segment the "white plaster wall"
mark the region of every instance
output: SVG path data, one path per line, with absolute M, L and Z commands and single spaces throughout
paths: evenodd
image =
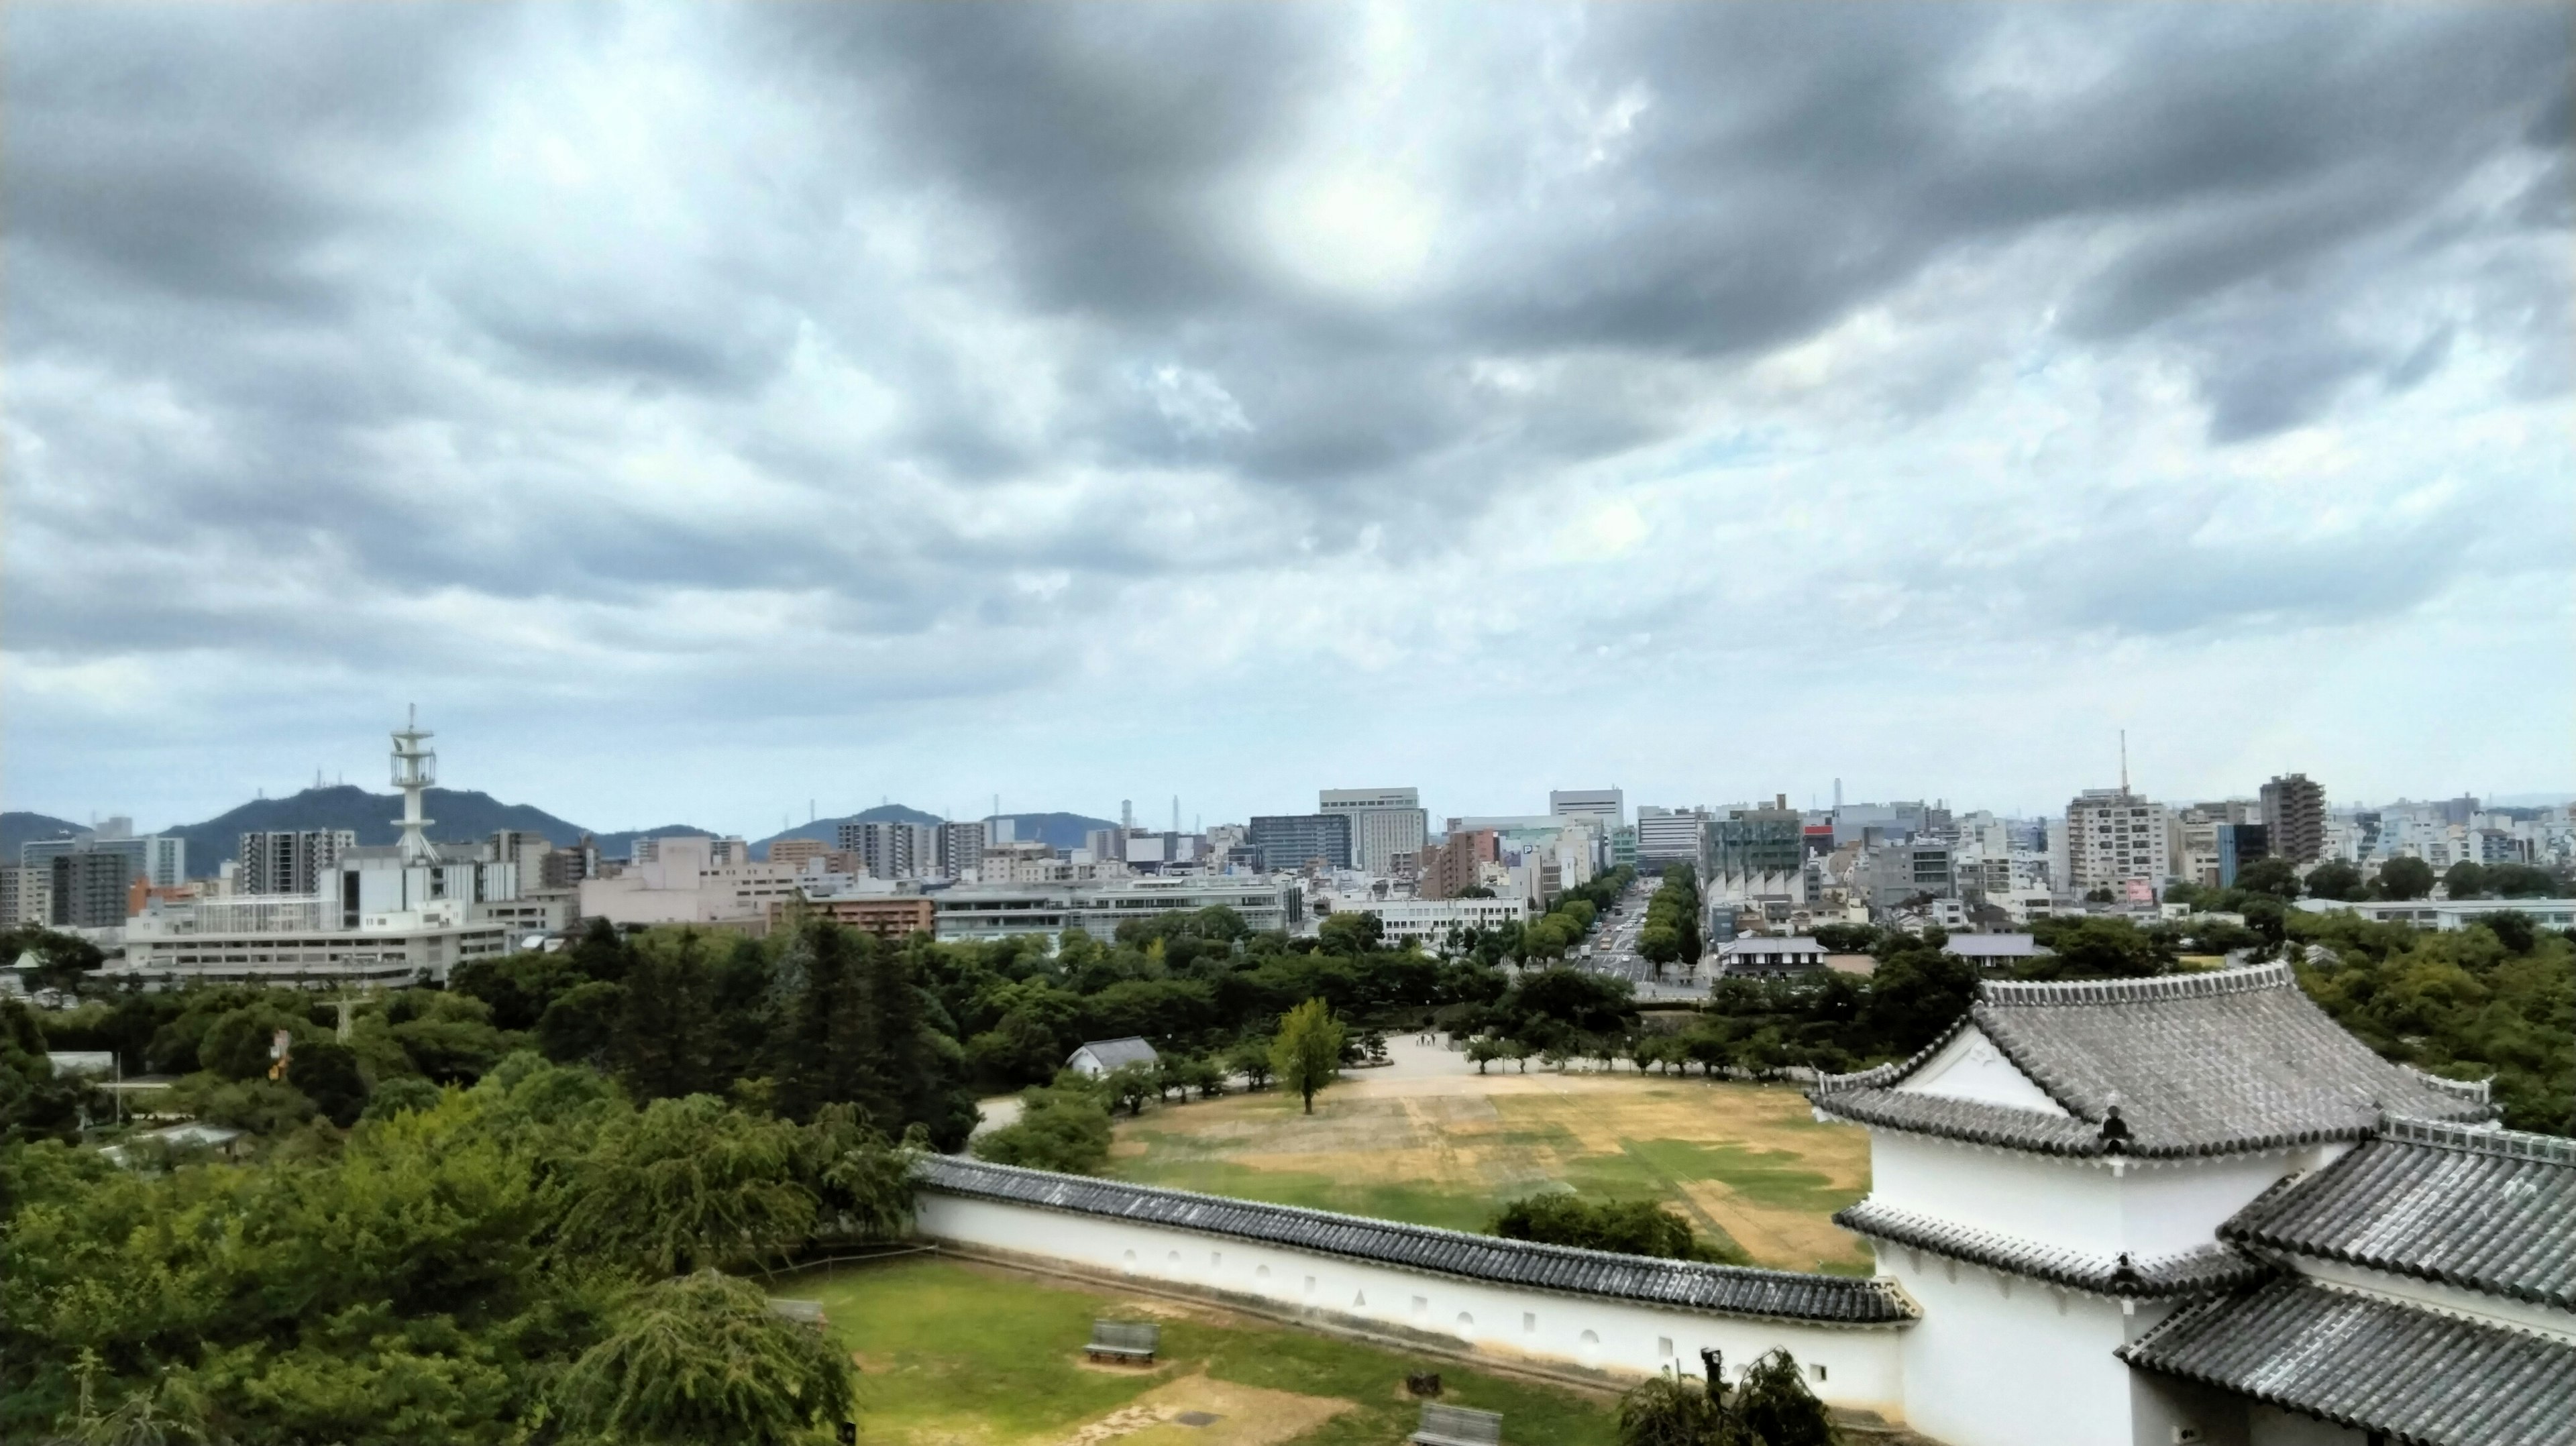
M 2129 1368 L 2112 1354 L 2129 1334 L 2119 1304 L 1895 1247 L 1881 1246 L 1882 1273 L 1896 1273 L 1923 1309 L 1923 1319 L 1903 1334 L 1900 1352 L 1907 1389 L 1903 1418 L 1911 1428 L 1954 1446 L 2133 1446 Z
M 2256 1403 L 2249 1410 L 2249 1435 L 2252 1446 L 2365 1446 L 2369 1438 L 2366 1433 L 2317 1418 Z
M 2026 1110 L 2064 1120 L 2071 1114 L 2001 1054 L 1982 1030 L 1972 1025 L 1962 1029 L 1935 1056 L 1895 1087 L 1895 1091 L 1966 1100 Z
M 1786 1348 L 1806 1370 L 1810 1386 L 1823 1401 L 1897 1416 L 1901 1413 L 1900 1343 L 1909 1330 L 1895 1327 L 1840 1328 L 1717 1315 L 1482 1283 L 1179 1229 L 924 1191 L 916 1207 L 919 1230 L 933 1237 L 1171 1285 L 1255 1297 L 1281 1308 L 1338 1316 L 1358 1324 L 1428 1331 L 1476 1348 L 1642 1376 L 1673 1366 L 1696 1376 L 1702 1347 L 1719 1348 L 1732 1371 L 1774 1348 Z
M 2108 1257 L 2125 1247 L 2121 1195 L 2108 1169 L 2088 1163 L 1980 1147 L 1887 1130 L 1872 1130 L 1872 1196 L 1896 1207 L 2041 1243 Z
M 2342 1152 L 2341 1146 L 2174 1161 L 2073 1160 L 1973 1146 L 1880 1129 L 1872 1133 L 1872 1193 L 1880 1201 L 1935 1217 L 2107 1258 L 2124 1251 L 2143 1259 L 2214 1245 L 2218 1226 L 2279 1179 L 2300 1169 L 2316 1169 Z

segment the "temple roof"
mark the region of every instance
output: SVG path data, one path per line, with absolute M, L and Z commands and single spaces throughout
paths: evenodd
M 2038 1244 L 2006 1233 L 1980 1229 L 1893 1207 L 1872 1197 L 1838 1212 L 1832 1218 L 1846 1229 L 1871 1238 L 2093 1294 L 2144 1299 L 2206 1294 L 2250 1284 L 2272 1273 L 2272 1267 L 2240 1250 L 2218 1245 L 2160 1257 L 2102 1256 Z
M 2444 1446 L 2559 1446 L 2576 1439 L 2576 1345 L 2532 1333 L 2437 1313 L 2381 1297 L 2347 1292 L 2284 1278 L 2253 1291 L 2185 1306 L 2139 1340 L 2116 1350 L 2128 1364 L 2194 1380 L 2402 1442 Z
M 1611 1297 L 1694 1310 L 1852 1326 L 1908 1325 L 1920 1313 L 1893 1282 L 1660 1259 L 1551 1245 L 988 1163 L 960 1157 L 932 1156 L 920 1161 L 916 1177 L 927 1190 L 1176 1228 L 1470 1279 L 1574 1294 Z
M 2276 963 L 2200 974 L 2062 983 L 1984 981 L 1969 1014 L 1913 1059 L 1854 1074 L 1823 1077 L 1810 1097 L 1820 1110 L 1861 1123 L 2050 1154 L 2188 1157 L 2368 1137 L 2384 1114 L 2472 1123 L 2489 1117 L 2484 1086 L 2438 1080 L 2381 1059 L 2308 1000 L 2285 965 Z M 2072 1118 L 1907 1090 L 1904 1083 L 1960 1030 L 1972 1026 Z
M 2220 1229 L 2222 1238 L 2250 1246 L 2342 1262 L 2576 1312 L 2576 1140 L 2392 1118 L 2382 1133 L 2325 1169 L 2268 1190 Z

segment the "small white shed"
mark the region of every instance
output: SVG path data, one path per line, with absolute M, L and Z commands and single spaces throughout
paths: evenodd
M 1152 1065 L 1158 1062 L 1158 1055 L 1151 1045 L 1140 1036 L 1112 1040 L 1087 1042 L 1078 1047 L 1067 1060 L 1067 1067 L 1088 1077 L 1097 1078 L 1131 1062 Z

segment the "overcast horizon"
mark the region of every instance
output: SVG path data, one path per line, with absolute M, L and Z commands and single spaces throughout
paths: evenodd
M 2031 814 L 2117 780 L 2121 729 L 2138 789 L 2171 800 L 2251 795 L 2272 774 L 2303 770 L 2344 800 L 2576 791 L 2576 456 L 2571 456 L 2576 14 L 2564 6 L 2060 5 L 335 6 L 13 6 L 0 13 L 0 556 L 0 804 L 181 823 L 330 774 L 382 790 L 386 733 L 415 702 L 442 751 L 441 781 L 609 830 L 684 821 L 747 835 L 892 800 L 957 815 L 1052 810 L 1215 821 L 1312 809 L 1316 788 L 1415 784 L 1432 815 L 1543 811 L 1547 789 L 1620 785 L 1631 804 L 1916 797 Z

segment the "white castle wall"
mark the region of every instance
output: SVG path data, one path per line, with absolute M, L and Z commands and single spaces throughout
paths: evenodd
M 1806 1370 L 1810 1387 L 1827 1403 L 1901 1415 L 1900 1342 L 1908 1330 L 1892 1327 L 1839 1327 L 1714 1315 L 1620 1301 L 1496 1285 L 1192 1231 L 923 1190 L 917 1204 L 917 1228 L 934 1239 L 1177 1287 L 1251 1298 L 1276 1308 L 1336 1318 L 1365 1328 L 1422 1331 L 1475 1349 L 1641 1377 L 1672 1367 L 1697 1376 L 1701 1348 L 1718 1348 L 1733 1372 L 1774 1348 L 1786 1348 Z

